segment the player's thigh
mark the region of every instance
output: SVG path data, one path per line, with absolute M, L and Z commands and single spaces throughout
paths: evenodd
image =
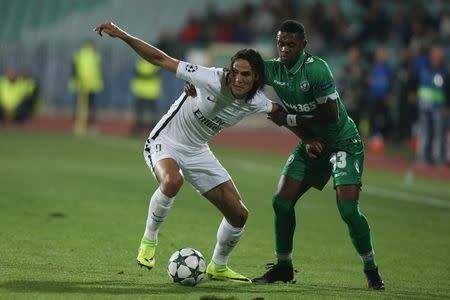
M 180 169 L 182 166 L 182 156 L 179 150 L 162 139 L 147 139 L 146 143 L 145 143 L 143 155 L 146 163 L 155 178 L 160 182 L 163 176 L 168 174 L 174 176 L 176 171 L 181 177 Z
M 343 148 L 343 150 L 332 153 L 330 160 L 332 168 L 332 174 L 335 188 L 342 186 L 339 190 L 342 192 L 338 193 L 338 197 L 347 197 L 350 192 L 352 196 L 355 190 L 359 190 L 359 188 L 362 184 L 362 178 L 364 162 L 364 155 L 362 143 L 359 141 L 355 143 Z
M 287 194 L 286 197 L 298 199 L 305 192 L 311 187 L 322 190 L 330 178 L 331 172 L 331 167 L 327 156 L 316 158 L 312 158 L 308 157 L 305 151 L 304 144 L 300 143 L 295 149 L 288 159 L 282 171 L 282 176 L 279 183 L 278 189 L 278 193 Z
M 209 191 L 223 183 L 231 180 L 231 176 L 229 174 L 213 154 L 207 146 L 196 151 L 190 151 L 183 156 L 183 164 L 181 168 L 185 178 L 199 193 L 203 194 Z

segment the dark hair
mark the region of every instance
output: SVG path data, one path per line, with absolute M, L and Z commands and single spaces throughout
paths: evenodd
M 279 30 L 280 32 L 295 33 L 299 34 L 298 35 L 301 40 L 305 40 L 306 38 L 305 30 L 303 24 L 295 20 L 286 20 L 280 25 Z
M 246 97 L 247 101 L 253 98 L 258 90 L 262 90 L 264 86 L 265 76 L 265 71 L 264 62 L 259 52 L 253 49 L 249 48 L 245 48 L 238 51 L 231 59 L 230 65 L 227 69 L 227 82 L 231 80 L 230 76 L 233 69 L 234 62 L 238 59 L 242 59 L 248 61 L 251 67 L 253 72 L 255 73 L 256 79 L 251 89 L 248 93 Z

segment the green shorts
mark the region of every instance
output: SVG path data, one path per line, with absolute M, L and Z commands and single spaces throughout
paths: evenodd
M 305 143 L 300 142 L 289 157 L 282 171 L 282 175 L 298 180 L 310 185 L 321 191 L 328 181 L 331 175 L 333 175 L 334 187 L 344 185 L 362 184 L 362 178 L 364 162 L 364 148 L 361 139 L 350 139 L 331 149 L 325 149 L 325 152 L 318 158 L 312 158 L 308 157 L 305 151 Z

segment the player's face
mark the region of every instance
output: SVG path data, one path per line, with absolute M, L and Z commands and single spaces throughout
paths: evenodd
M 290 68 L 295 65 L 296 62 L 306 45 L 306 40 L 301 40 L 297 33 L 291 33 L 283 32 L 279 31 L 277 35 L 277 47 L 278 53 L 280 60 L 286 67 Z
M 230 87 L 232 93 L 234 97 L 239 98 L 244 98 L 247 94 L 252 88 L 256 80 L 256 77 L 249 62 L 243 59 L 236 59 L 232 66 L 231 74 Z

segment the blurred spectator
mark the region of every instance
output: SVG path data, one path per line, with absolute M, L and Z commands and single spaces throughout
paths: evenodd
M 20 77 L 16 69 L 15 68 L 11 68 L 6 71 L 6 75 L 0 78 L 0 121 L 3 121 L 8 124 L 12 122 L 18 124 L 23 124 L 27 119 L 31 118 L 33 112 L 36 105 L 38 89 L 37 82 L 27 73 L 24 77 Z
M 39 83 L 32 75 L 30 69 L 26 68 L 21 70 L 20 75 L 19 73 L 21 83 L 23 84 L 23 88 L 25 92 L 24 105 L 24 109 L 26 113 L 29 117 L 36 112 L 39 104 L 40 88 Z
M 198 42 L 201 40 L 202 36 L 202 23 L 200 19 L 193 15 L 189 17 L 187 22 L 181 30 L 179 34 L 179 39 L 183 42 L 187 43 Z
M 389 20 L 383 6 L 383 1 L 373 0 L 371 1 L 360 1 L 363 3 L 367 3 L 367 6 L 365 10 L 365 14 L 362 21 L 362 30 L 360 36 L 360 40 L 366 40 L 370 41 L 373 40 L 380 41 L 384 41 L 388 37 L 386 34 L 389 30 Z
M 96 49 L 95 44 L 90 40 L 85 42 L 79 50 L 74 54 L 72 64 L 73 77 L 69 83 L 69 89 L 77 94 L 75 116 L 75 122 L 74 126 L 75 134 L 81 135 L 85 134 L 88 126 L 91 130 L 94 129 L 96 114 L 96 108 L 97 96 L 103 89 L 103 74 L 101 64 L 101 58 L 100 54 Z
M 139 57 L 135 65 L 135 75 L 131 82 L 130 87 L 132 93 L 135 99 L 135 123 L 133 129 L 133 134 L 140 134 L 145 129 L 151 128 L 156 124 L 159 119 L 158 102 L 161 96 L 162 84 L 160 76 L 160 69 L 158 66 L 151 64 L 142 58 Z
M 352 46 L 347 50 L 348 61 L 344 66 L 340 75 L 339 82 L 342 93 L 342 97 L 349 116 L 353 119 L 358 128 L 360 123 L 362 113 L 363 113 L 367 87 L 367 65 L 361 57 L 360 51 L 357 46 Z
M 396 139 L 402 142 L 409 141 L 413 136 L 413 125 L 417 118 L 417 113 L 416 92 L 412 84 L 414 73 L 414 69 L 410 55 L 407 48 L 400 48 L 399 52 L 398 65 L 396 69 L 394 81 L 393 94 L 395 101 L 395 115 L 393 128 Z
M 448 116 L 450 107 L 450 90 L 449 73 L 445 65 L 443 48 L 439 46 L 433 46 L 429 51 L 429 60 L 427 64 L 423 64 L 417 71 L 416 77 L 414 81 L 417 92 L 419 115 L 419 145 L 418 158 L 420 163 L 426 165 L 434 163 L 437 165 L 444 165 L 446 162 L 446 146 L 447 142 L 446 133 L 446 116 Z M 433 153 L 437 153 L 437 157 L 433 160 Z M 435 149 L 432 148 L 435 144 Z
M 388 50 L 383 46 L 379 46 L 375 52 L 375 61 L 369 73 L 369 79 L 368 83 L 369 93 L 369 116 L 370 134 L 371 138 L 380 138 L 385 139 L 390 127 L 389 105 L 392 89 L 392 70 L 387 60 L 388 56 Z
M 273 13 L 273 7 L 275 4 L 270 0 L 264 0 L 260 6 L 256 8 L 255 12 L 250 20 L 250 24 L 253 33 L 263 39 L 268 39 L 272 38 L 272 34 L 274 33 L 274 29 L 276 25 L 276 19 Z

